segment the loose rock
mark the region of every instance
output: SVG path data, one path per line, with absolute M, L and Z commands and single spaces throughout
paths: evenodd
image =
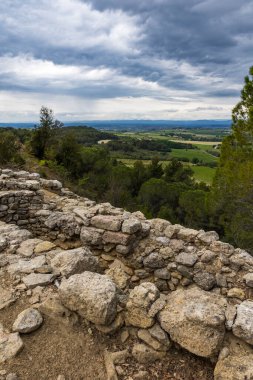
M 42 325 L 43 321 L 43 319 L 40 313 L 37 309 L 30 308 L 23 311 L 19 314 L 13 325 L 13 331 L 21 333 L 28 333 L 32 332 L 36 330 Z

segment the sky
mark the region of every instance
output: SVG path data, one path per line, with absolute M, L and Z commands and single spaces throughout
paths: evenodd
M 244 78 L 253 62 L 253 2 L 248 0 L 48 0 L 1 0 L 0 5 L 0 122 L 32 122 L 38 120 L 40 107 L 44 105 L 53 109 L 57 118 L 62 121 L 130 119 L 169 120 L 218 119 L 230 119 L 232 108 L 239 100 Z

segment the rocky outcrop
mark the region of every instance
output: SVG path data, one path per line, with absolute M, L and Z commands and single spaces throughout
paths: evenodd
M 21 312 L 13 326 L 13 330 L 22 333 L 33 331 L 42 324 L 37 309 L 47 317 L 53 318 L 65 323 L 76 323 L 81 317 L 101 332 L 111 335 L 122 329 L 127 341 L 129 334 L 135 339 L 131 353 L 141 364 L 161 359 L 174 343 L 194 354 L 217 361 L 214 380 L 244 379 L 252 375 L 253 333 L 253 258 L 245 251 L 220 241 L 216 232 L 199 231 L 159 219 L 147 220 L 141 212 L 130 213 L 106 203 L 99 204 L 78 196 L 63 188 L 60 182 L 41 179 L 38 174 L 0 170 L 0 272 L 11 280 L 11 287 L 4 283 L 0 288 L 0 309 L 5 310 L 25 293 L 30 296 L 31 307 Z M 22 346 L 19 334 L 6 332 L 2 328 L 0 335 L 0 352 L 7 360 L 18 353 Z

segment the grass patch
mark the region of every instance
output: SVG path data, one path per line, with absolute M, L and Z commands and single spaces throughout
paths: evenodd
M 178 160 L 185 158 L 189 159 L 190 161 L 194 158 L 196 158 L 204 163 L 210 163 L 217 162 L 217 158 L 213 156 L 209 153 L 204 150 L 200 150 L 190 149 L 189 150 L 185 149 L 172 149 L 170 153 L 170 156 L 173 157 L 180 159 Z
M 195 165 L 191 166 L 191 167 L 194 172 L 194 177 L 197 181 L 201 182 L 201 181 L 206 183 L 210 185 L 212 182 L 215 175 L 216 169 L 203 166 L 193 166 Z

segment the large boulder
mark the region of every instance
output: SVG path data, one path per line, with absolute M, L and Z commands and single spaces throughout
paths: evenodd
M 83 272 L 85 273 L 74 275 L 63 281 L 59 289 L 60 298 L 64 306 L 73 311 L 75 311 L 81 316 L 98 325 L 108 325 L 113 321 L 116 316 L 117 308 L 117 292 L 116 287 L 112 280 L 108 276 L 90 272 Z
M 253 344 L 253 301 L 243 301 L 237 308 L 237 312 L 235 321 L 232 327 L 232 332 L 233 330 L 234 335 L 244 340 L 249 344 Z
M 162 328 L 169 333 L 171 339 L 179 344 L 187 350 L 199 356 L 206 357 L 212 357 L 218 352 L 222 344 L 225 332 L 225 312 L 227 304 L 226 300 L 221 296 L 204 291 L 196 287 L 185 290 L 180 289 L 170 294 L 167 299 L 167 303 L 165 307 L 159 314 L 159 318 Z
M 241 340 L 232 336 L 233 335 L 228 335 L 225 342 L 214 371 L 214 380 L 248 380 L 252 379 L 253 373 L 253 349 L 249 345 L 245 343 Z
M 89 249 L 84 247 L 74 249 L 62 251 L 58 253 L 52 258 L 51 263 L 52 268 L 56 272 L 60 272 L 63 276 L 68 277 L 72 275 L 81 273 L 85 271 L 89 271 L 94 272 L 99 270 L 98 259 L 93 255 Z
M 153 304 L 159 297 L 159 291 L 155 285 L 149 282 L 145 282 L 138 286 L 137 286 L 130 292 L 128 301 L 126 307 L 127 307 L 126 318 L 127 322 L 131 325 L 142 328 L 146 328 L 150 327 L 154 324 L 154 320 L 153 315 L 150 315 L 149 312 Z

